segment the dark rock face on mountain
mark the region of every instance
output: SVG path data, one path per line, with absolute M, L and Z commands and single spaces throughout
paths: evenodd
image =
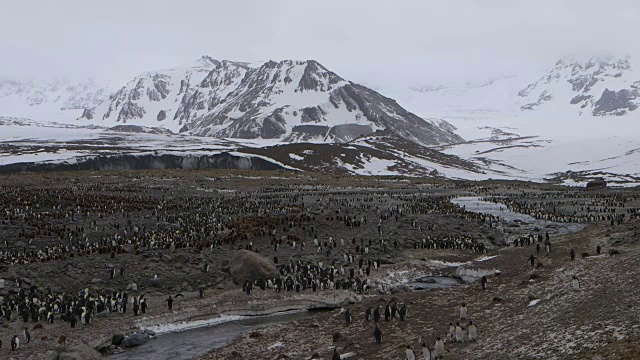
M 637 91 L 635 91 L 624 89 L 617 91 L 611 91 L 606 88 L 600 99 L 596 103 L 593 111 L 594 115 L 604 115 L 608 114 L 620 116 L 625 115 L 628 111 L 632 111 L 638 108 L 638 105 L 633 101 L 640 97 Z
M 160 126 L 173 131 L 211 137 L 253 139 L 274 139 L 286 141 L 346 142 L 379 130 L 386 130 L 423 145 L 464 142 L 451 128 L 437 126 L 407 111 L 394 101 L 370 89 L 344 79 L 315 61 L 269 61 L 260 65 L 251 65 L 239 62 L 215 60 L 204 56 L 195 63 L 186 66 L 141 74 L 96 108 L 85 111 L 83 118 L 99 123 L 106 122 L 147 126 Z

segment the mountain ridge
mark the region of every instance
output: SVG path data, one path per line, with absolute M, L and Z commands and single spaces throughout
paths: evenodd
M 346 142 L 381 129 L 387 129 L 423 145 L 432 145 L 465 141 L 448 127 L 436 126 L 401 107 L 397 102 L 366 87 L 344 79 L 315 60 L 284 60 L 278 62 L 271 60 L 258 65 L 203 57 L 191 65 L 143 73 L 131 80 L 107 100 L 94 108 L 85 110 L 80 119 L 92 120 L 97 124 L 106 123 L 164 127 L 172 131 L 200 136 L 251 139 L 270 139 L 286 141 Z

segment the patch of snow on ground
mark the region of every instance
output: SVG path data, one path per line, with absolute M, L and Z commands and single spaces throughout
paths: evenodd
M 273 350 L 273 349 L 282 347 L 285 345 L 281 342 L 277 342 L 273 344 L 268 347 L 269 350 Z
M 475 260 L 478 262 L 482 262 L 490 260 L 497 257 L 499 255 L 495 255 L 493 256 L 484 256 L 479 259 Z
M 157 334 L 161 334 L 179 332 L 199 328 L 223 324 L 229 322 L 241 320 L 248 317 L 243 316 L 233 315 L 220 315 L 222 316 L 211 319 L 191 321 L 187 321 L 178 323 L 160 324 L 152 326 L 143 327 L 142 330 L 152 330 Z

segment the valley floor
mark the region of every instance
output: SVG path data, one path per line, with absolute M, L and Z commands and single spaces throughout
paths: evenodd
M 78 255 L 18 264 L 0 263 L 0 276 L 7 281 L 0 294 L 6 298 L 18 294 L 15 279 L 21 279 L 24 290 L 31 285 L 77 296 L 79 290 L 89 288 L 93 293 L 122 291 L 134 280 L 140 288 L 131 295 L 144 293 L 150 306 L 148 314 L 134 318 L 131 307 L 126 314 L 96 315 L 90 325 L 72 328 L 57 316 L 53 324 L 42 321 L 40 330 L 14 316 L 10 320 L 0 319 L 0 359 L 56 359 L 60 351 L 82 344 L 117 352 L 110 339 L 114 333 L 139 331 L 140 327 L 194 320 L 208 319 L 224 314 L 288 308 L 312 302 L 336 304 L 345 299 L 352 301 L 353 324 L 347 325 L 339 309 L 310 313 L 310 318 L 245 332 L 226 345 L 203 354 L 198 360 L 231 359 L 331 359 L 335 347 L 348 359 L 403 359 L 407 344 L 419 352 L 424 341 L 432 348 L 437 337 L 445 337 L 450 322 L 457 322 L 460 303 L 468 304 L 470 318 L 479 328 L 478 342 L 446 343 L 447 359 L 636 359 L 640 348 L 640 290 L 636 284 L 640 276 L 640 219 L 636 218 L 612 227 L 608 221 L 595 221 L 576 234 L 554 235 L 575 224 L 560 223 L 550 228 L 552 248 L 550 255 L 536 254 L 535 246 L 523 247 L 501 246 L 531 224 L 490 222 L 451 204 L 451 196 L 500 196 L 525 203 L 553 202 L 546 206 L 561 216 L 603 215 L 609 205 L 620 214 L 640 207 L 640 197 L 635 189 L 588 191 L 521 183 L 420 183 L 415 180 L 219 170 L 215 171 L 188 171 L 49 173 L 5 176 L 0 182 L 2 208 L 15 213 L 0 211 L 0 236 L 8 241 L 0 246 L 5 256 L 28 244 L 35 250 L 66 242 L 75 233 L 83 231 L 91 242 L 125 233 L 118 227 L 164 230 L 169 242 L 181 237 L 176 228 L 193 233 L 202 229 L 193 225 L 201 214 L 233 214 L 211 237 L 222 239 L 243 232 L 248 236 L 210 248 L 191 245 L 179 250 L 168 242 L 157 246 L 144 246 L 115 255 L 74 252 Z M 366 259 L 385 259 L 385 263 L 368 278 L 373 281 L 390 281 L 393 273 L 452 275 L 456 268 L 446 264 L 466 263 L 463 268 L 501 274 L 489 277 L 488 288 L 483 291 L 477 282 L 444 289 L 356 296 L 354 291 L 282 292 L 255 290 L 248 297 L 233 280 L 227 261 L 251 241 L 258 253 L 268 259 L 279 258 L 279 265 L 298 260 L 355 268 L 360 255 L 349 239 L 373 240 Z M 379 325 L 384 334 L 383 344 L 374 344 L 373 323 L 364 321 L 365 310 L 394 300 L 408 305 L 407 321 L 381 321 Z M 434 238 L 478 239 L 489 246 L 487 255 L 468 250 L 414 249 L 415 242 L 428 235 Z M 266 227 L 257 214 L 265 208 L 271 209 L 277 235 L 284 239 L 278 251 L 273 249 L 271 236 L 260 236 L 249 226 Z M 334 247 L 330 255 L 318 254 L 311 235 L 314 229 L 320 240 L 345 238 L 347 244 Z M 13 335 L 21 336 L 25 325 L 31 330 L 31 342 L 12 352 L 9 342 Z M 350 227 L 336 216 L 344 213 L 370 219 L 368 226 Z M 109 268 L 123 266 L 127 274 L 109 279 Z M 288 237 L 306 240 L 305 249 L 287 244 Z M 291 216 L 308 215 L 307 219 L 287 228 Z M 534 253 L 542 266 L 533 269 L 526 259 Z M 165 286 L 155 288 L 149 281 L 159 273 Z M 169 312 L 165 298 L 182 294 Z M 389 248 L 379 245 L 378 220 Z M 403 217 L 386 216 L 401 206 L 407 211 Z M 86 215 L 73 214 L 79 202 L 87 206 Z M 574 290 L 570 281 L 575 274 L 580 280 L 582 289 Z M 120 248 L 127 249 L 140 246 L 133 237 Z M 199 299 L 197 288 L 205 288 L 205 299 Z M 571 248 L 578 254 L 573 262 L 568 256 Z M 66 346 L 56 342 L 61 335 L 67 338 Z M 345 261 L 343 255 L 354 255 L 354 263 Z M 603 247 L 602 255 L 595 256 L 597 244 Z M 446 265 L 434 272 L 433 262 Z M 614 248 L 619 254 L 607 255 Z M 154 214 L 160 203 L 163 209 Z
M 594 256 L 597 244 L 602 244 L 604 254 L 617 239 L 627 236 L 640 225 L 637 219 L 620 227 L 594 225 L 581 232 L 556 239 L 550 256 L 538 255 L 543 267 L 533 270 L 527 261 L 528 256 L 536 252 L 534 247 L 510 247 L 499 250 L 495 258 L 482 262 L 480 268 L 501 270 L 501 275 L 489 279 L 488 289 L 483 291 L 478 284 L 440 290 L 394 294 L 396 300 L 408 304 L 408 319 L 404 322 L 394 319 L 379 324 L 384 336 L 382 344 L 374 344 L 373 323 L 363 321 L 366 307 L 384 306 L 393 296 L 373 296 L 350 308 L 355 320 L 351 325 L 346 325 L 339 311 L 316 314 L 312 320 L 275 326 L 258 331 L 261 335 L 245 334 L 224 348 L 215 350 L 199 359 L 331 359 L 335 346 L 343 354 L 351 353 L 354 359 L 404 359 L 404 350 L 408 344 L 418 353 L 424 340 L 432 348 L 437 336 L 445 337 L 449 322 L 457 322 L 460 303 L 465 302 L 469 309 L 469 316 L 479 328 L 479 341 L 471 343 L 446 342 L 447 358 L 452 359 L 637 359 L 640 342 L 640 312 L 637 307 L 640 296 L 637 280 L 640 276 L 640 247 L 636 244 L 616 247 L 621 254 Z M 449 253 L 427 250 L 419 252 L 407 251 L 407 258 L 439 258 Z M 593 256 L 569 261 L 569 251 L 572 247 L 579 255 L 586 251 Z M 575 291 L 570 283 L 574 274 L 580 279 L 582 289 Z M 457 254 L 459 261 L 470 260 Z

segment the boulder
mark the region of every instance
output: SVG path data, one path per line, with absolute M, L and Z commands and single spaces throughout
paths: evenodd
M 123 341 L 125 337 L 124 334 L 120 333 L 117 333 L 112 336 L 112 340 L 111 342 L 113 345 L 120 346 Z
M 80 344 L 66 349 L 59 354 L 58 360 L 102 360 L 102 355 L 98 351 L 88 345 L 84 344 Z
M 137 287 L 138 288 L 136 283 L 131 283 L 127 285 L 127 291 L 135 291 L 133 292 L 137 291 Z
M 391 265 L 395 264 L 395 262 L 389 259 L 384 258 L 380 258 L 379 261 L 379 265 Z
M 277 269 L 272 261 L 254 252 L 246 250 L 238 250 L 230 263 L 230 272 L 235 284 L 242 284 L 245 280 L 255 281 L 255 280 L 272 278 L 278 275 Z
M 169 255 L 166 254 L 162 256 L 161 259 L 163 262 L 167 263 L 172 261 L 172 257 Z
M 121 347 L 126 348 L 133 347 L 142 345 L 148 341 L 148 339 L 145 335 L 136 333 L 135 333 L 128 336 L 121 342 Z
M 395 294 L 396 293 L 409 292 L 411 291 L 411 287 L 409 285 L 405 284 L 395 284 L 391 286 L 391 293 Z
M 159 278 L 155 278 L 150 280 L 150 285 L 153 287 L 161 288 L 163 285 L 163 283 L 161 279 Z

